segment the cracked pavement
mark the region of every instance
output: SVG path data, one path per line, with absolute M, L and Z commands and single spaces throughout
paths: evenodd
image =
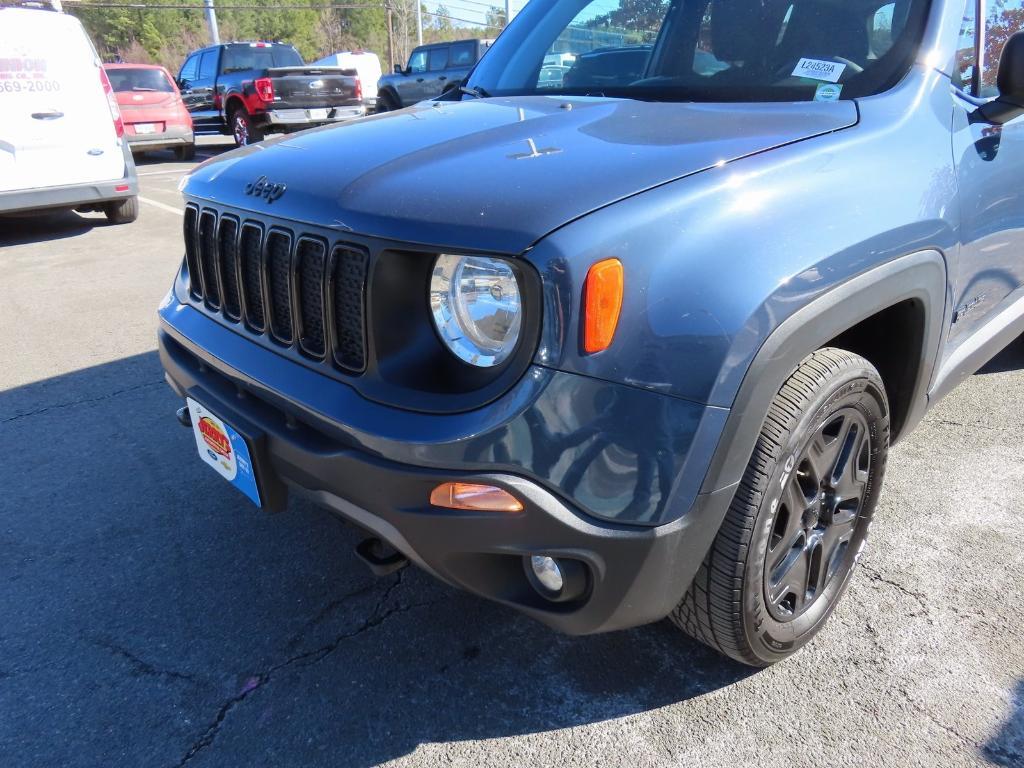
M 352 553 L 359 534 L 308 503 L 296 501 L 279 517 L 257 511 L 196 458 L 192 437 L 172 418 L 178 403 L 164 384 L 154 349 L 155 310 L 180 259 L 180 217 L 144 204 L 139 223 L 115 229 L 88 215 L 0 222 L 0 262 L 5 288 L 0 315 L 0 565 L 0 766 L 394 766 L 607 765 L 921 766 L 1024 765 L 1024 524 L 1024 342 L 1019 342 L 949 397 L 892 455 L 883 497 L 860 570 L 830 625 L 809 648 L 784 664 L 759 673 L 727 662 L 664 624 L 593 638 L 565 638 L 494 605 L 442 586 L 413 568 L 376 580 Z M 179 164 L 154 162 L 141 166 L 144 196 L 173 205 Z

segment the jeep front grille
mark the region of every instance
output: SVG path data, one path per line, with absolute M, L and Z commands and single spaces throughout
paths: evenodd
M 366 286 L 369 256 L 360 247 L 339 242 L 332 247 L 322 236 L 191 205 L 185 211 L 186 262 L 190 278 L 190 293 L 197 304 L 256 336 L 269 338 L 277 345 L 299 350 L 304 357 L 324 362 L 349 373 L 360 373 L 366 368 Z

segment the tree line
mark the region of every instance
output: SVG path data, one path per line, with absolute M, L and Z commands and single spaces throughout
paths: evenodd
M 344 4 L 366 3 L 365 7 L 312 9 L 308 7 L 322 1 L 326 6 L 331 0 L 224 0 L 224 6 L 249 6 L 243 9 L 231 8 L 216 9 L 221 41 L 240 40 L 284 41 L 294 45 L 306 61 L 312 61 L 341 50 L 367 50 L 378 54 L 385 69 L 389 70 L 388 14 L 383 0 L 339 0 Z M 210 43 L 201 0 L 152 0 L 161 6 L 181 4 L 181 9 L 110 8 L 95 4 L 112 0 L 85 0 L 64 9 L 80 19 L 92 38 L 103 60 L 161 64 L 176 73 L 187 54 Z M 494 7 L 487 11 L 485 25 L 476 26 L 455 20 L 444 4 L 431 9 L 422 4 L 425 43 L 477 37 L 495 37 L 505 23 L 503 8 Z M 391 9 L 392 41 L 395 63 L 405 63 L 417 40 L 416 0 L 386 0 Z M 306 7 L 280 8 L 289 5 Z

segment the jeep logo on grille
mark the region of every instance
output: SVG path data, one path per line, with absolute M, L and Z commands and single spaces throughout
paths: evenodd
M 272 203 L 282 197 L 286 190 L 286 185 L 281 183 L 274 183 L 269 181 L 266 176 L 261 176 L 254 182 L 247 184 L 245 188 L 245 194 L 264 198 L 268 203 Z

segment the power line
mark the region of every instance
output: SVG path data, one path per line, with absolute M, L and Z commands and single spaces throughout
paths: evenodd
M 230 5 L 216 4 L 216 10 L 325 10 L 336 9 L 340 10 L 363 9 L 386 9 L 390 7 L 387 3 L 381 4 L 371 4 L 364 3 L 358 4 L 286 5 L 262 5 L 256 4 L 240 5 L 234 4 Z M 143 10 L 159 10 L 202 11 L 204 6 L 137 3 L 90 2 L 82 0 L 65 0 L 63 5 L 79 9 L 104 8 Z
M 230 5 L 218 4 L 215 9 L 219 11 L 244 10 L 320 10 L 395 9 L 387 4 L 364 4 L 284 5 L 259 5 L 255 4 L 243 5 L 234 4 Z M 82 0 L 66 0 L 64 5 L 77 10 L 104 9 L 157 10 L 202 11 L 202 6 L 139 3 L 87 2 Z M 422 11 L 423 15 L 472 25 L 489 29 L 501 29 L 501 26 L 487 24 L 485 20 L 475 20 L 427 11 Z

